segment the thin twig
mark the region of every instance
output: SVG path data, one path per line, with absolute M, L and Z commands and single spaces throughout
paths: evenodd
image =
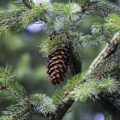
M 115 21 L 110 21 L 113 23 L 120 26 L 120 23 L 119 23 Z
M 8 19 L 18 17 L 22 14 L 17 14 L 19 15 L 8 16 L 4 17 L 0 17 L 0 20 L 4 19 Z
M 27 0 L 22 0 L 22 1 L 25 5 L 27 7 L 30 9 L 32 9 L 32 7 L 25 1 Z
M 54 45 L 60 41 L 65 37 L 66 37 L 67 32 L 69 29 L 71 21 L 69 22 L 68 22 L 65 28 L 65 29 L 62 34 L 62 37 L 61 37 L 53 42 L 46 47 L 49 48 L 49 47 Z
M 83 10 L 84 8 L 89 1 L 90 0 L 86 0 L 82 5 L 83 6 L 81 6 Z
M 31 102 L 23 97 L 14 92 L 6 87 L 5 90 L 9 92 L 17 97 L 21 99 L 27 103 L 31 104 Z
M 4 77 L 4 83 L 5 89 L 7 86 L 7 82 L 6 81 L 7 75 L 6 77 L 7 74 L 5 70 Z

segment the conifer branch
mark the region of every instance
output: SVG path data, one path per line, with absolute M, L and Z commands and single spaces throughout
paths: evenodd
M 99 67 L 95 69 L 94 68 L 93 75 L 94 73 L 97 79 L 105 77 L 109 77 L 108 76 L 112 78 L 116 78 L 116 79 L 118 82 L 120 78 L 119 77 L 120 74 L 119 73 L 120 67 L 119 69 L 120 58 L 119 53 L 120 55 L 119 46 L 120 43 L 118 42 L 114 47 L 113 51 L 110 51 L 105 58 L 101 61 L 100 65 L 97 66 Z M 120 106 L 119 99 L 120 99 L 119 94 L 119 90 L 110 95 L 105 95 L 102 93 L 99 95 L 100 99 L 100 100 L 108 111 L 111 113 L 113 113 L 114 112 L 116 116 L 120 111 L 119 106 Z M 117 33 L 113 36 L 117 36 L 113 38 L 115 38 L 119 40 L 120 35 L 118 34 L 120 33 Z M 110 110 L 110 107 L 107 106 L 110 105 L 112 109 L 113 107 L 114 111 Z
M 0 85 L 0 90 L 3 90 L 10 93 L 10 94 L 15 96 L 19 98 L 25 102 L 28 103 L 30 103 L 30 101 L 19 95 L 15 92 L 9 89 L 9 83 L 8 85 L 9 81 L 6 79 L 10 78 L 8 79 L 12 78 L 11 75 L 11 66 L 7 65 L 6 66 L 5 68 L 1 68 L 0 69 L 3 69 L 0 71 L 4 73 L 0 73 L 3 74 L 3 85 Z M 2 79 L 2 78 L 1 77 L 1 79 Z
M 120 14 L 117 13 L 112 11 L 113 10 L 107 10 L 103 8 L 83 8 L 84 13 L 86 11 L 102 11 L 107 14 L 109 13 L 114 14 L 120 15 Z M 106 14 L 105 16 L 107 16 Z
M 63 33 L 59 32 L 55 34 L 61 34 L 61 37 L 55 41 L 54 41 L 50 44 L 46 47 L 48 48 L 55 45 L 57 43 L 58 43 L 63 39 L 65 39 L 63 38 L 67 36 L 67 32 L 68 32 L 70 26 L 71 20 L 66 24 L 64 31 L 62 32 Z M 51 36 L 54 35 L 54 31 L 49 37 L 51 39 L 52 39 Z M 50 52 L 50 51 L 49 50 L 49 52 Z
M 5 71 L 4 78 L 4 86 L 2 83 L 0 86 L 0 90 L 3 90 L 16 97 L 23 101 L 27 104 L 30 105 L 30 108 L 46 117 L 50 117 L 51 120 L 61 120 L 70 107 L 74 101 L 80 99 L 81 103 L 89 98 L 94 99 L 98 99 L 98 95 L 102 92 L 104 94 L 105 92 L 112 93 L 116 91 L 117 90 L 118 82 L 114 81 L 116 80 L 111 77 L 112 78 L 109 77 L 117 72 L 115 71 L 111 71 L 106 73 L 107 77 L 100 78 L 100 74 L 102 74 L 106 68 L 107 65 L 111 63 L 112 59 L 104 62 L 106 62 L 105 66 L 101 69 L 99 74 L 96 74 L 95 71 L 104 61 L 107 57 L 111 55 L 111 53 L 118 44 L 120 41 L 120 37 L 119 33 L 116 33 L 113 38 L 106 46 L 104 50 L 102 51 L 91 65 L 87 73 L 85 74 L 80 74 L 75 76 L 72 81 L 68 81 L 67 85 L 60 89 L 52 97 L 52 99 L 44 95 L 38 95 L 40 94 L 33 95 L 30 99 L 26 99 L 10 89 L 7 83 L 6 75 Z M 59 4 L 64 8 L 59 10 L 59 6 L 57 4 L 45 3 L 41 3 L 42 7 L 40 6 L 33 6 L 33 10 L 25 0 L 23 0 L 23 3 L 31 10 L 23 12 L 22 10 L 19 14 L 14 13 L 14 12 L 10 15 L 7 14 L 4 18 L 3 13 L 0 17 L 0 22 L 1 28 L 3 31 L 7 30 L 12 27 L 18 29 L 19 27 L 24 28 L 31 23 L 34 22 L 39 19 L 44 21 L 48 24 L 52 24 L 51 23 L 53 19 L 52 16 L 56 17 L 55 22 L 58 20 L 57 17 L 60 18 L 62 17 L 67 19 L 63 22 L 63 24 L 62 29 L 56 30 L 55 25 L 52 29 L 59 33 L 60 30 L 60 34 L 55 35 L 55 39 L 52 42 L 48 41 L 49 43 L 47 47 L 51 47 L 55 46 L 60 42 L 71 43 L 68 39 L 69 36 L 67 35 L 68 31 L 70 31 L 71 24 L 76 23 L 82 14 L 80 14 L 82 12 L 81 7 L 76 4 L 72 3 L 67 5 Z M 104 9 L 102 5 L 104 4 L 97 2 L 90 2 L 86 0 L 82 6 L 83 11 L 88 11 L 100 14 L 106 16 L 110 13 L 115 13 L 119 15 L 119 9 L 115 11 L 108 8 L 111 6 L 108 6 Z M 27 108 L 23 109 L 13 115 L 12 116 L 11 120 L 12 119 L 21 113 L 25 111 L 25 113 L 26 114 L 22 114 L 22 117 L 25 118 L 30 115 L 32 111 L 30 111 L 26 112 Z M 61 41 L 65 38 L 68 40 Z M 46 52 L 50 53 L 50 50 Z M 116 23 L 114 22 L 112 21 L 112 23 Z M 57 24 L 59 25 L 59 21 Z M 80 15 L 78 15 L 79 12 Z M 19 16 L 18 18 L 16 17 Z M 13 18 L 15 19 L 10 19 Z
M 26 107 L 23 109 L 17 112 L 11 116 L 9 120 L 14 120 L 14 118 L 15 118 L 22 113 L 23 113 L 29 110 L 30 109 L 28 105 L 27 107 Z M 31 113 L 33 111 L 29 111 L 31 112 L 27 112 L 25 115 L 24 113 L 25 117 L 27 113 L 27 115 Z
M 105 26 L 107 30 L 110 30 L 116 32 L 120 30 L 120 16 L 119 16 L 116 14 L 112 14 L 104 20 L 106 21 L 106 22 L 104 26 Z
M 6 87 L 5 90 L 9 92 L 11 94 L 17 97 L 18 98 L 19 98 L 25 102 L 31 104 L 31 102 L 23 97 L 19 95 L 15 92 L 14 92 Z
M 110 15 L 108 14 L 116 14 L 120 16 L 120 9 L 108 3 L 101 2 L 97 1 L 92 1 L 94 2 L 89 2 L 84 6 L 83 11 L 86 12 L 84 11 L 89 11 L 92 15 L 96 14 L 100 16 L 104 16 L 103 17 Z
M 104 58 L 103 55 L 101 61 L 99 64 L 101 64 L 104 60 L 106 57 L 107 56 L 109 55 L 114 48 L 116 44 L 117 45 L 119 42 L 119 33 L 116 33 L 111 41 L 113 42 L 107 43 L 108 44 L 107 47 L 105 47 L 106 50 L 104 51 L 108 51 L 104 54 Z M 74 92 L 73 92 L 75 88 L 76 90 L 76 86 L 78 85 L 76 85 L 72 87 L 74 88 L 70 90 L 71 91 L 67 91 L 63 92 L 65 93 L 64 97 L 62 97 L 61 96 L 62 100 L 57 106 L 60 104 L 62 105 L 62 103 L 65 104 L 66 103 L 70 100 L 71 100 L 71 97 L 75 96 L 73 95 L 77 96 L 75 91 L 75 95 Z M 90 87 L 92 88 L 88 89 L 88 90 L 87 92 L 87 89 L 85 89 L 86 91 L 84 91 L 84 90 L 80 92 L 80 90 L 78 93 L 80 97 L 83 92 L 83 94 L 86 93 L 89 91 L 97 91 L 97 89 L 99 89 L 103 90 L 104 92 L 104 88 L 105 89 L 114 83 L 110 83 L 108 80 L 108 83 L 105 84 L 107 85 L 102 88 L 101 86 L 97 85 L 97 88 L 96 87 L 94 88 Z M 98 74 L 96 75 L 97 77 L 96 76 L 93 80 L 95 84 L 97 83 L 95 81 L 98 79 Z M 88 79 L 83 78 L 82 81 L 85 81 L 83 83 Z M 68 101 L 66 100 L 66 102 L 65 103 L 63 102 L 66 98 L 67 100 L 68 97 Z M 98 65 L 94 68 L 94 70 L 97 69 Z M 89 69 L 88 72 L 90 74 L 92 74 L 92 72 L 89 72 Z M 88 86 L 86 87 L 89 88 Z M 79 88 L 79 85 L 78 86 Z
M 103 50 L 93 62 L 90 66 L 88 71 L 88 75 L 89 74 L 95 71 L 96 67 L 107 57 L 105 56 L 108 56 L 115 47 L 120 41 L 120 33 L 116 33 L 113 38 L 110 42 L 111 43 L 107 43 L 105 48 Z
M 23 103 L 24 102 L 19 102 L 19 103 L 12 105 L 6 108 L 6 109 L 7 110 L 2 112 L 2 116 L 0 116 L 0 120 L 17 120 L 15 119 L 24 120 L 28 120 L 28 118 L 30 118 L 31 111 L 29 106 Z

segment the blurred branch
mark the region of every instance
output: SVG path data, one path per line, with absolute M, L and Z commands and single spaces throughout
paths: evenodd
M 90 0 L 86 0 L 81 7 L 82 7 L 83 10 L 84 8 L 89 1 Z
M 22 1 L 27 8 L 32 9 L 32 7 L 25 1 L 27 0 L 22 0 Z

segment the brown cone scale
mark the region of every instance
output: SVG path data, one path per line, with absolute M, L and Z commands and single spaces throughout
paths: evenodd
M 70 57 L 70 48 L 67 46 L 63 47 L 65 48 L 60 48 L 58 49 L 54 52 L 48 56 L 47 63 L 47 70 L 48 68 L 47 72 L 49 76 L 49 79 L 50 83 L 55 84 L 60 84 L 61 81 L 64 81 L 65 74 L 67 70 L 68 66 L 68 64 Z

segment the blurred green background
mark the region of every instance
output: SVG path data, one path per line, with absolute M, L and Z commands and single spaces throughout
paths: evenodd
M 46 39 L 47 36 L 48 38 L 48 33 L 46 27 L 45 29 L 44 23 L 41 22 L 41 24 L 36 23 L 29 26 L 24 30 L 20 33 L 17 34 L 12 31 L 8 32 L 1 40 L 0 38 L 0 66 L 5 66 L 6 64 L 7 63 L 13 66 L 13 68 L 16 74 L 16 78 L 19 82 L 22 86 L 23 85 L 26 90 L 28 95 L 32 94 L 33 93 L 44 93 L 51 96 L 52 92 L 53 94 L 58 87 L 59 86 L 54 86 L 50 84 L 49 83 L 47 77 L 46 70 L 47 72 L 46 65 L 46 58 L 43 58 L 39 51 L 39 46 L 42 39 Z M 104 110 L 102 105 L 98 103 L 93 102 L 89 100 L 85 103 L 80 103 L 79 101 L 75 103 L 66 115 L 64 119 L 65 120 L 105 120 L 106 111 Z M 83 71 L 87 70 L 88 67 L 92 61 L 102 48 L 103 47 L 98 47 L 100 48 L 94 46 L 94 47 L 90 48 L 88 47 L 84 48 L 80 48 L 81 58 Z M 16 8 L 13 3 L 17 1 L 13 0 L 0 0 L 0 10 L 12 9 L 16 9 Z M 93 23 L 99 21 L 98 18 L 92 18 L 86 21 L 87 24 L 83 24 L 82 27 L 83 28 L 85 32 L 89 32 L 90 26 Z M 5 110 L 5 107 L 9 106 L 12 103 L 9 100 L 0 98 L 0 115 L 2 110 Z M 39 115 L 35 114 L 35 116 L 33 113 L 31 120 L 45 120 L 45 118 L 40 118 Z M 69 71 L 66 77 L 66 79 L 70 79 L 72 75 L 70 70 L 67 71 Z M 57 1 L 55 2 L 65 2 L 65 0 L 55 0 L 51 2 Z M 115 0 L 111 1 L 113 0 L 110 1 L 115 2 Z

